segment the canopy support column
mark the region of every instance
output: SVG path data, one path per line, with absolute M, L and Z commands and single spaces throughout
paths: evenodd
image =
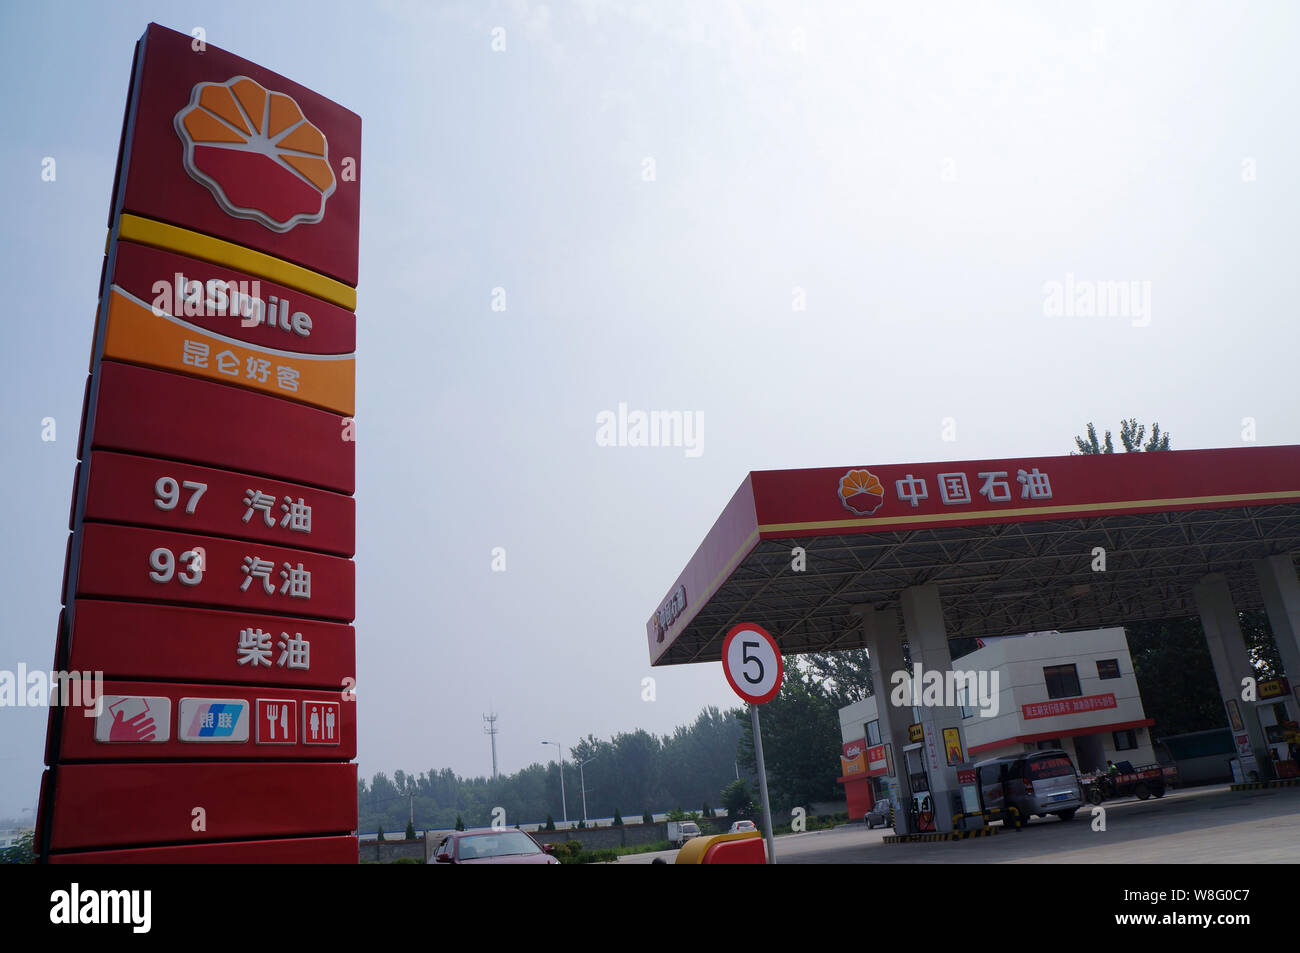
M 865 607 L 860 610 L 873 685 L 881 743 L 890 745 L 894 775 L 889 779 L 890 797 L 894 809 L 895 833 L 907 833 L 905 805 L 910 804 L 911 792 L 905 768 L 906 762 L 902 749 L 907 745 L 907 728 L 910 721 L 910 708 L 893 708 L 889 701 L 893 674 L 905 670 L 902 637 L 898 611 Z
M 903 589 L 900 595 L 903 619 L 913 668 L 912 701 L 919 700 L 918 717 L 924 733 L 921 755 L 932 793 L 935 828 L 936 832 L 951 832 L 954 828 L 954 800 L 959 791 L 955 766 L 948 763 L 943 733 L 944 729 L 957 729 L 960 738 L 961 714 L 946 689 L 956 684 L 951 676 L 952 663 L 938 586 L 930 584 Z M 939 691 L 933 691 L 937 678 Z
M 1245 776 L 1249 779 L 1252 771 L 1263 777 L 1258 759 L 1265 756 L 1266 749 L 1264 736 L 1253 703 L 1242 700 L 1242 681 L 1256 674 L 1251 665 L 1227 577 L 1220 573 L 1212 573 L 1203 577 L 1193 590 L 1219 688 Z
M 1279 651 L 1286 675 L 1292 686 L 1293 694 L 1287 701 L 1293 718 L 1300 717 L 1300 697 L 1293 693 L 1300 684 L 1300 581 L 1291 555 L 1277 555 L 1255 561 L 1254 568 L 1260 587 L 1273 636 Z

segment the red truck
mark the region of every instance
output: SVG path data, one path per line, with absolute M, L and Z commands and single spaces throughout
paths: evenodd
M 1143 800 L 1153 796 L 1162 798 L 1168 788 L 1177 781 L 1177 768 L 1172 764 L 1151 764 L 1134 767 L 1129 761 L 1117 762 L 1118 773 L 1099 772 L 1081 777 L 1085 792 L 1085 797 L 1091 804 L 1100 804 L 1106 800 L 1122 797 L 1133 796 Z

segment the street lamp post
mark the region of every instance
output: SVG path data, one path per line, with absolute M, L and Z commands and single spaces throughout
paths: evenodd
M 583 768 L 586 764 L 594 760 L 599 756 L 594 755 L 590 758 L 579 763 L 580 773 L 580 778 L 582 789 L 583 817 L 584 827 L 587 821 L 587 806 L 585 796 L 585 778 L 583 774 Z
M 551 741 L 541 741 L 544 745 L 549 744 L 554 745 L 560 750 L 560 775 L 562 799 L 562 805 L 563 823 L 567 829 L 567 801 L 565 795 L 563 766 L 564 768 L 563 755 L 563 748 L 559 743 Z

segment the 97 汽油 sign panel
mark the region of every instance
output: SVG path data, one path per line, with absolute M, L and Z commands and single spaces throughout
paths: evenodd
M 93 451 L 90 460 L 90 476 L 84 515 L 86 521 L 130 524 L 216 536 L 254 540 L 348 556 L 355 554 L 355 503 L 351 497 L 321 489 L 243 473 L 108 451 Z
M 279 257 L 353 287 L 357 282 L 361 120 L 356 114 L 296 83 L 212 45 L 196 50 L 195 38 L 151 23 L 140 43 L 136 69 L 136 101 L 124 145 L 124 175 L 118 212 L 131 213 L 179 226 Z

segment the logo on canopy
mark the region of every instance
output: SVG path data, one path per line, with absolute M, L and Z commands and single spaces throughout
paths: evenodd
M 842 505 L 849 511 L 862 516 L 872 515 L 883 503 L 884 490 L 878 478 L 867 469 L 855 469 L 847 472 L 841 479 L 839 485 L 839 495 Z

